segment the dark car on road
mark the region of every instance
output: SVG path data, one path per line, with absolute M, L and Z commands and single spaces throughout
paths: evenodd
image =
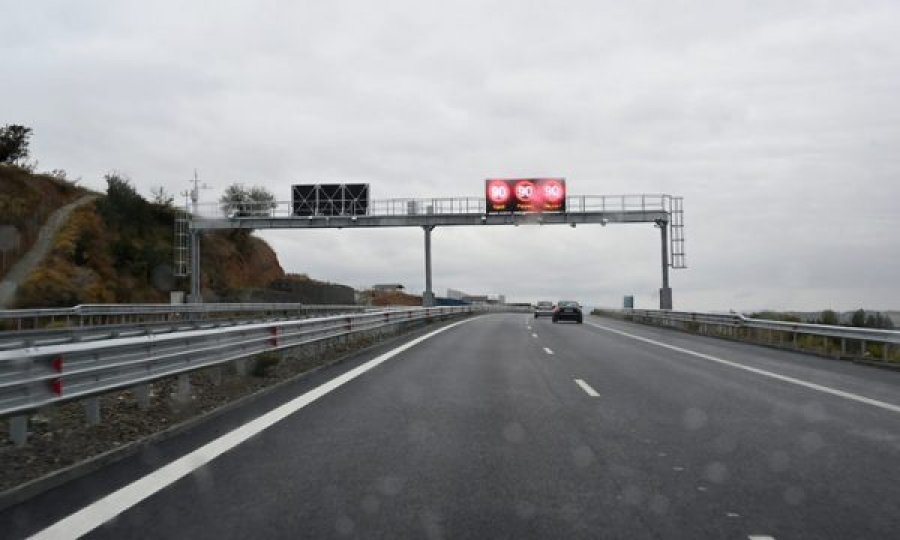
M 580 325 L 583 321 L 583 316 L 582 309 L 579 303 L 574 301 L 561 300 L 558 303 L 552 314 L 552 321 L 555 323 L 565 320 L 575 321 Z
M 534 310 L 534 318 L 543 317 L 541 316 L 549 317 L 553 316 L 554 310 L 554 306 L 552 302 L 548 301 L 540 301 L 536 303 Z

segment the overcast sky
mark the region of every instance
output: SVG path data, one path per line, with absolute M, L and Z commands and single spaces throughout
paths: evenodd
M 900 1 L 584 1 L 224 2 L 0 1 L 0 63 L 0 122 L 33 126 L 32 152 L 42 170 L 61 168 L 90 188 L 105 190 L 102 174 L 114 169 L 126 173 L 144 195 L 159 184 L 175 194 L 187 188 L 195 167 L 211 187 L 200 199 L 213 202 L 231 182 L 264 186 L 286 201 L 293 183 L 368 182 L 374 198 L 481 195 L 485 177 L 565 176 L 570 194 L 668 193 L 684 196 L 688 269 L 671 272 L 676 309 L 900 309 Z M 504 294 L 512 300 L 575 298 L 589 305 L 620 306 L 623 294 L 635 294 L 638 307 L 656 307 L 660 282 L 659 231 L 649 224 L 577 227 L 443 228 L 433 234 L 434 282 L 438 295 L 450 287 L 473 293 Z M 274 246 L 285 270 L 358 287 L 398 281 L 417 294 L 424 288 L 423 233 L 418 228 L 357 231 L 270 231 L 260 234 Z

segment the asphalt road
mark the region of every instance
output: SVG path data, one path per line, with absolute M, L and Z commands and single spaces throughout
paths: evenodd
M 188 474 L 132 486 L 105 501 L 126 507 L 116 518 L 95 527 L 100 504 L 91 505 L 77 520 L 92 538 L 757 538 L 898 538 L 900 529 L 900 373 L 604 319 L 589 318 L 584 325 L 558 324 L 520 314 L 498 314 L 467 321 L 414 345 L 317 398 L 201 466 L 187 459 Z M 258 402 L 0 514 L 2 537 L 13 538 L 30 535 L 303 393 L 347 373 L 402 342 L 396 342 L 280 390 Z

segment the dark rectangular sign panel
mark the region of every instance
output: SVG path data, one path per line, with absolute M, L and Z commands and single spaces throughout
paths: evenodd
M 485 183 L 486 207 L 486 213 L 501 213 L 518 212 L 523 213 L 562 212 L 566 211 L 566 191 L 565 180 L 561 178 L 529 178 L 527 179 L 487 179 Z
M 366 215 L 368 211 L 369 193 L 369 184 L 310 184 L 292 186 L 293 216 L 333 216 Z

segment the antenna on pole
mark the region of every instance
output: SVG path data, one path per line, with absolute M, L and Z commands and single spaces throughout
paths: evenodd
M 191 209 L 194 214 L 198 213 L 199 194 L 200 190 L 207 190 L 212 188 L 208 185 L 206 183 L 200 184 L 198 173 L 195 167 L 192 183 L 193 183 L 193 187 L 188 193 L 187 191 L 183 193 L 186 199 L 186 207 L 188 194 L 191 202 Z

